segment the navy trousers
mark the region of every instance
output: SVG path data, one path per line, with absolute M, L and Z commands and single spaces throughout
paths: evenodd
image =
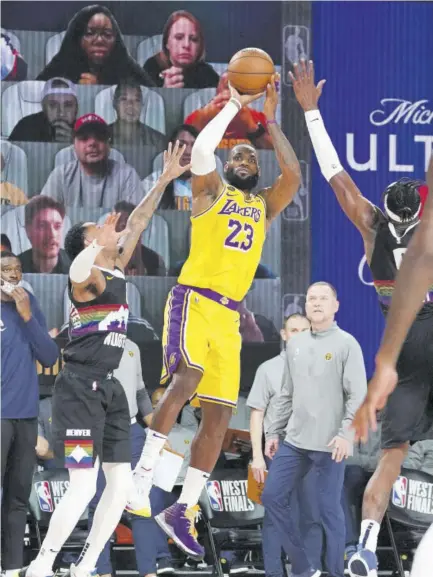
M 158 559 L 171 558 L 165 533 L 159 527 L 153 518 L 147 518 L 131 515 L 132 527 L 138 572 L 142 576 L 156 572 L 156 564 Z M 130 434 L 132 459 L 132 467 L 135 467 L 141 455 L 145 439 L 145 430 L 137 423 L 132 425 Z M 152 515 L 156 515 L 174 502 L 177 497 L 153 486 L 150 496 L 152 511 Z M 99 575 L 108 574 L 113 574 L 113 570 L 110 557 L 110 544 L 108 541 L 98 560 L 96 569 Z M 105 487 L 105 476 L 100 468 L 97 485 L 97 491 L 89 506 L 89 531 L 92 524 L 94 512 Z
M 300 532 L 311 566 L 321 570 L 321 557 L 323 545 L 323 532 L 320 517 L 316 486 L 317 476 L 313 467 L 305 477 L 299 486 L 293 491 L 290 500 L 285 503 L 287 516 L 292 515 L 296 525 L 300 527 Z M 262 531 L 262 544 L 265 572 L 267 577 L 283 577 L 284 573 L 282 558 L 282 542 L 279 531 L 272 521 L 271 516 L 265 510 Z M 267 469 L 271 469 L 272 461 L 266 457 Z
M 291 561 L 293 574 L 298 575 L 309 569 L 317 569 L 309 558 L 306 544 L 300 534 L 298 522 L 292 510 L 288 514 L 287 503 L 291 504 L 291 499 L 295 490 L 313 467 L 317 475 L 315 495 L 311 495 L 311 500 L 318 499 L 320 517 L 326 540 L 325 561 L 328 572 L 333 577 L 344 577 L 345 521 L 341 501 L 345 466 L 344 462 L 338 463 L 332 460 L 331 453 L 299 449 L 283 441 L 274 459 L 269 471 L 262 497 L 262 501 L 271 520 L 279 534 L 283 548 Z M 308 493 L 305 498 L 309 500 Z

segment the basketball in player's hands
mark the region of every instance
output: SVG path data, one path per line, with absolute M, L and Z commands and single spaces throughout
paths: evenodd
M 236 53 L 230 61 L 228 68 L 228 79 L 230 83 L 241 95 L 244 94 L 256 95 L 264 92 L 271 79 L 272 75 L 275 74 L 275 69 L 274 64 L 270 56 L 263 50 L 256 48 L 245 48 Z

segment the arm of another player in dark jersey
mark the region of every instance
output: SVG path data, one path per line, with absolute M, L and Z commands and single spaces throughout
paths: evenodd
M 272 186 L 261 191 L 260 195 L 264 198 L 267 209 L 267 218 L 268 222 L 272 220 L 281 213 L 288 204 L 290 204 L 299 188 L 301 181 L 301 172 L 298 159 L 289 141 L 284 134 L 279 125 L 275 122 L 276 111 L 278 103 L 278 92 L 275 83 L 279 81 L 279 76 L 275 75 L 268 86 L 266 93 L 266 99 L 264 105 L 264 111 L 267 121 L 267 127 L 278 161 L 281 170 L 281 174 Z
M 427 183 L 429 191 L 420 223 L 417 228 L 404 255 L 400 269 L 396 278 L 391 304 L 387 317 L 387 321 L 382 343 L 377 356 L 378 364 L 382 363 L 395 365 L 403 343 L 429 289 L 433 284 L 433 154 L 432 152 L 427 173 Z
M 155 184 L 146 196 L 134 210 L 128 219 L 124 235 L 121 242 L 122 249 L 120 256 L 121 266 L 126 267 L 130 259 L 143 232 L 147 227 L 152 217 L 158 206 L 162 196 L 168 184 L 177 178 L 186 171 L 191 169 L 191 165 L 181 165 L 180 161 L 185 149 L 185 145 L 180 147 L 178 140 L 173 147 L 170 142 L 167 149 L 164 153 L 164 165 L 162 173 Z
M 376 227 L 380 213 L 379 209 L 364 197 L 350 176 L 342 167 L 334 147 L 324 125 L 318 106 L 318 101 L 321 95 L 325 80 L 321 80 L 316 86 L 314 79 L 314 67 L 311 61 L 307 65 L 304 61 L 294 67 L 294 72 L 291 76 L 294 92 L 299 103 L 304 110 L 307 126 L 316 156 L 323 175 L 335 192 L 338 202 L 346 215 L 358 229 L 363 237 L 367 254 L 374 241 Z

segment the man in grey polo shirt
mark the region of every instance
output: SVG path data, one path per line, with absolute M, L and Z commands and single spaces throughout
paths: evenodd
M 135 205 L 139 204 L 144 196 L 144 192 L 138 175 L 133 167 L 125 163 L 109 158 L 110 148 L 110 135 L 108 126 L 102 118 L 95 114 L 86 114 L 78 119 L 74 126 L 74 149 L 77 160 L 56 167 L 49 176 L 41 194 L 53 198 L 67 206 L 79 206 L 112 208 L 116 203 L 122 200 L 127 201 Z
M 265 470 L 271 466 L 272 459 L 263 455 L 262 445 L 263 433 L 269 429 L 276 417 L 276 405 L 281 389 L 285 358 L 285 349 L 279 355 L 261 364 L 257 370 L 255 378 L 247 400 L 247 406 L 251 408 L 250 429 L 253 455 L 253 459 L 251 464 L 254 477 L 259 482 L 264 482 L 265 476 Z M 316 479 L 315 471 L 311 470 L 294 493 L 290 501 L 286 503 L 287 515 L 292 515 L 300 525 L 301 537 L 305 545 L 312 563 L 319 568 L 321 564 L 322 540 L 323 536 L 319 516 L 317 499 L 312 500 Z M 262 530 L 262 543 L 265 571 L 267 577 L 283 577 L 284 571 L 282 560 L 282 547 L 278 529 L 274 526 L 270 517 L 265 511 Z M 305 316 L 299 313 L 293 313 L 285 319 L 284 327 L 280 332 L 282 340 L 286 344 L 292 336 L 310 329 L 310 322 Z
M 317 475 L 317 494 L 322 525 L 326 536 L 325 560 L 329 575 L 333 577 L 344 577 L 345 522 L 341 501 L 344 476 L 345 460 L 352 452 L 353 436 L 351 426 L 354 415 L 364 398 L 367 388 L 365 368 L 361 349 L 355 338 L 339 328 L 334 320 L 339 305 L 335 289 L 329 283 L 319 282 L 308 287 L 306 302 L 306 312 L 311 324 L 311 330 L 295 335 L 287 345 L 282 389 L 276 408 L 276 416 L 267 433 L 266 454 L 275 456 L 266 481 L 262 499 L 263 503 L 280 534 L 283 547 L 291 561 L 293 574 L 299 577 L 319 577 L 321 571 L 311 566 L 293 518 L 287 515 L 284 503 L 288 501 L 294 489 L 314 465 Z M 286 434 L 284 443 L 279 443 L 279 437 L 286 427 Z

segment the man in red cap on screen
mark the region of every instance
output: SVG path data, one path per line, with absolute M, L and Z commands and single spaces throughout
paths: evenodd
M 92 113 L 79 117 L 74 126 L 73 143 L 76 160 L 66 163 L 55 168 L 50 175 L 41 193 L 69 206 L 80 206 L 112 208 L 117 202 L 122 200 L 130 202 L 136 205 L 140 202 L 144 195 L 140 179 L 134 168 L 129 165 L 110 158 L 110 142 L 108 125 L 100 116 Z

